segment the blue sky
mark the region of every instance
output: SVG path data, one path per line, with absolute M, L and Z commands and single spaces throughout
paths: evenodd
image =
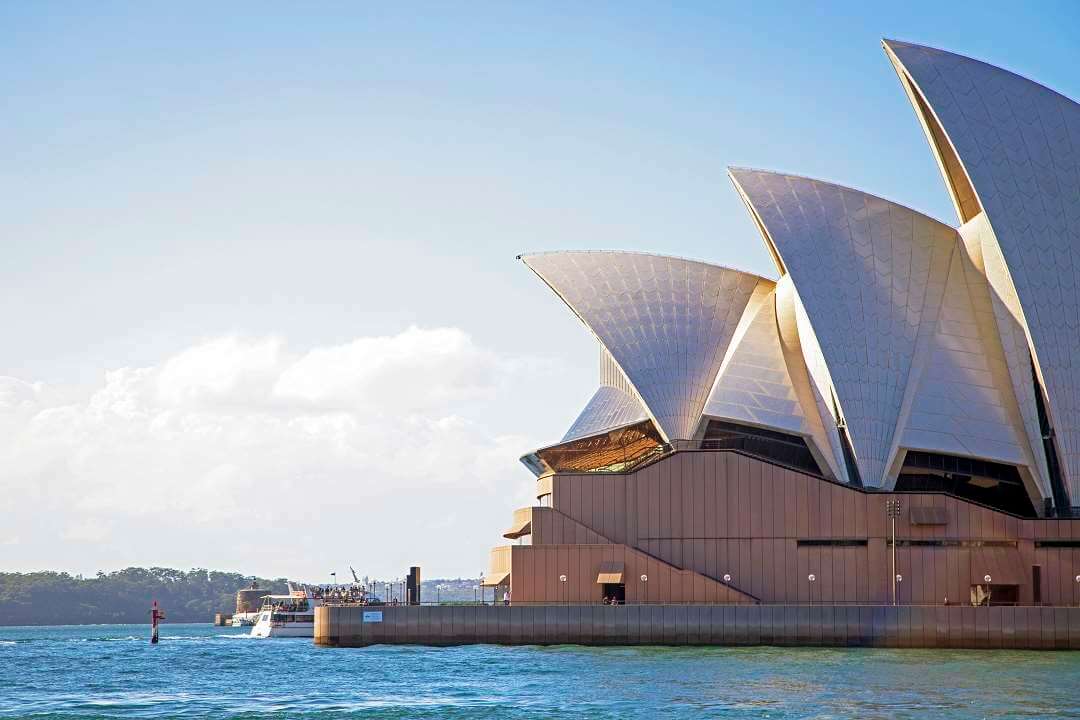
M 28 520 L 0 538 L 0 568 L 61 567 L 88 571 L 131 562 L 217 565 L 298 575 L 357 560 L 310 543 L 288 561 L 261 553 L 255 534 L 231 555 L 213 551 L 223 528 L 247 513 L 273 525 L 299 521 L 252 497 L 328 487 L 338 500 L 312 502 L 310 514 L 339 520 L 361 505 L 372 519 L 356 538 L 361 546 L 395 527 L 407 499 L 425 505 L 453 550 L 418 541 L 364 566 L 377 575 L 421 559 L 428 574 L 475 573 L 529 487 L 515 455 L 559 437 L 595 386 L 595 345 L 581 326 L 514 257 L 519 251 L 616 247 L 691 256 L 773 276 L 771 263 L 724 171 L 731 164 L 789 171 L 855 186 L 953 222 L 953 213 L 925 140 L 879 42 L 886 36 L 946 48 L 1013 69 L 1074 98 L 1080 97 L 1080 6 L 1075 3 L 835 3 L 817 10 L 804 3 L 376 4 L 336 3 L 40 3 L 1 4 L 0 229 L 6 253 L 0 268 L 0 372 L 11 386 L 0 454 L 9 464 L 7 483 L 86 532 L 45 542 Z M 447 471 L 445 457 L 418 448 L 406 463 L 324 457 L 329 446 L 304 447 L 272 466 L 264 466 L 266 422 L 309 423 L 353 449 L 366 428 L 359 407 L 384 428 L 368 445 L 409 446 L 412 423 L 429 422 L 430 439 L 491 457 L 482 467 L 453 470 L 439 491 L 424 484 Z M 118 497 L 153 482 L 179 519 L 156 550 L 131 550 L 131 539 L 153 524 Z M 305 410 L 267 409 L 257 389 L 272 376 L 306 398 Z M 428 381 L 436 388 L 425 401 L 368 403 L 371 387 L 409 392 Z M 185 452 L 158 466 L 161 424 L 175 421 L 195 434 L 169 440 Z M 419 369 L 400 358 L 435 347 L 448 361 Z M 49 432 L 64 448 L 41 444 L 42 416 L 54 423 L 60 407 L 74 414 Z M 218 488 L 232 500 L 204 518 L 197 509 Z M 101 486 L 83 502 L 65 503 L 65 488 Z M 312 366 L 330 384 L 321 388 L 294 379 Z M 357 401 L 326 406 L 332 390 Z M 213 464 L 191 460 L 219 452 Z

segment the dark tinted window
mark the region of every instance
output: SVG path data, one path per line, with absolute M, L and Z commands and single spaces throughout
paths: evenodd
M 820 470 L 803 438 L 785 433 L 724 421 L 710 420 L 701 445 L 702 449 L 734 449 L 799 470 L 821 476 Z
M 897 491 L 916 491 L 945 492 L 1005 512 L 1026 517 L 1036 517 L 1035 511 L 1023 482 L 1016 467 L 994 462 L 933 453 L 908 451 L 896 485 Z

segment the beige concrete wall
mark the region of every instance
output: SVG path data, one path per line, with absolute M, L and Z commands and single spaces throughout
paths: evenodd
M 490 553 L 489 560 L 489 568 L 485 578 L 485 582 L 492 582 L 500 578 L 508 572 L 511 572 L 511 546 L 505 545 L 493 548 Z
M 406 606 L 382 608 L 382 623 L 362 623 L 363 607 L 318 607 L 315 612 L 315 644 L 330 646 L 363 646 L 375 644 L 456 645 L 482 643 L 514 644 L 659 645 L 796 645 L 957 648 L 1080 649 L 1080 608 L 1018 607 L 990 607 L 754 605 L 707 606 L 629 605 L 614 607 L 600 605 L 498 606 Z

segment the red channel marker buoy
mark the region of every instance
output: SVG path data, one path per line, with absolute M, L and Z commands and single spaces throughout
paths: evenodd
M 152 624 L 151 644 L 157 644 L 159 641 L 159 622 L 165 618 L 165 614 L 163 610 L 159 609 L 157 601 L 154 600 L 151 612 Z

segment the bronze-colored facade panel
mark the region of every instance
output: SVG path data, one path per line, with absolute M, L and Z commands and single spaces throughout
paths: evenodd
M 627 603 L 891 603 L 893 583 L 891 526 L 885 513 L 886 501 L 896 497 L 906 509 L 896 520 L 897 602 L 906 605 L 970 604 L 973 589 L 989 573 L 999 601 L 1064 605 L 1080 603 L 1080 548 L 1073 547 L 1077 520 L 1016 518 L 951 496 L 931 493 L 869 491 L 823 480 L 732 451 L 679 451 L 627 474 L 576 473 L 552 475 L 552 506 L 519 510 L 514 526 L 529 525 L 531 544 L 498 547 L 491 556 L 491 579 L 507 568 L 515 603 L 600 603 L 604 597 L 597 583 L 600 562 L 624 562 L 624 598 Z M 927 630 L 920 626 L 910 642 L 926 642 Z

